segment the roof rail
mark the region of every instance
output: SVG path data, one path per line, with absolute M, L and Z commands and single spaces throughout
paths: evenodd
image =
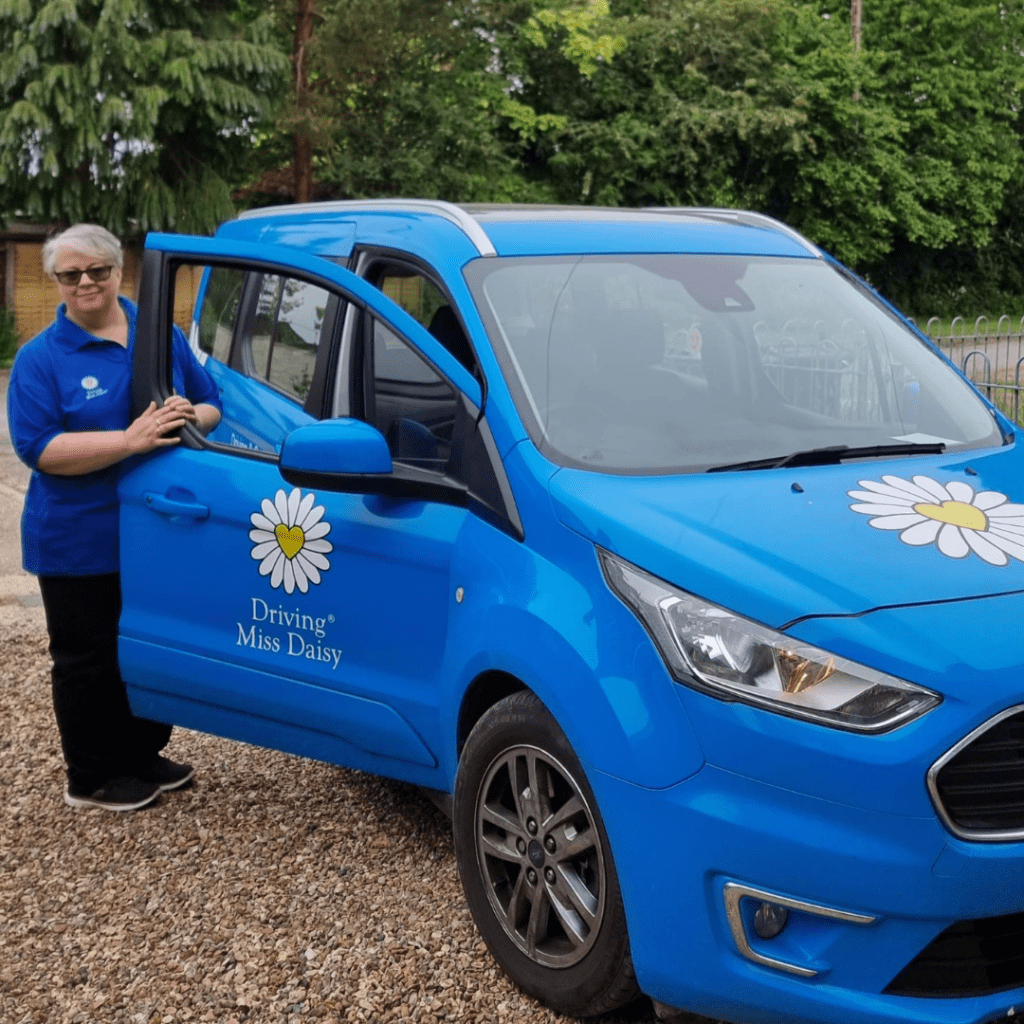
M 645 207 L 643 211 L 669 213 L 682 216 L 689 215 L 711 217 L 724 220 L 729 220 L 745 225 L 770 229 L 784 234 L 818 257 L 823 255 L 821 250 L 789 225 L 767 215 L 751 211 L 722 208 L 687 207 Z
M 382 199 L 378 200 L 344 200 L 285 205 L 253 209 L 239 214 L 239 219 L 314 213 L 344 213 L 364 210 L 369 212 L 383 210 L 402 212 L 431 214 L 443 218 L 460 229 L 475 247 L 481 256 L 497 256 L 496 250 L 478 222 L 467 212 L 454 204 L 440 200 L 406 199 Z

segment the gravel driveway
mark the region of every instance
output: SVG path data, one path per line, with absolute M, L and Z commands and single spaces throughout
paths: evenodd
M 13 1024 L 147 1024 L 196 1021 L 236 1024 L 324 1021 L 569 1024 L 516 990 L 495 965 L 473 926 L 456 872 L 449 822 L 417 789 L 399 783 L 179 729 L 166 753 L 197 765 L 197 783 L 142 812 L 118 816 L 101 810 L 73 810 L 63 805 L 63 765 L 51 707 L 45 627 L 36 582 L 20 568 L 19 519 L 28 473 L 11 451 L 5 416 L 7 372 L 0 373 L 0 752 L 0 1023 Z M 608 1024 L 650 1024 L 656 1019 L 648 999 L 604 1020 Z
M 214 1022 L 389 1021 L 555 1024 L 568 1021 L 519 993 L 498 970 L 475 931 L 457 875 L 448 820 L 414 788 L 371 776 L 178 729 L 167 753 L 198 765 L 196 785 L 164 796 L 155 808 L 128 815 L 65 808 L 62 799 L 63 769 L 50 704 L 45 632 L 32 626 L 16 628 L 3 640 L 0 682 L 3 722 L 0 809 L 0 1019 L 7 1024 Z M 650 1002 L 643 1001 L 613 1020 L 654 1021 Z

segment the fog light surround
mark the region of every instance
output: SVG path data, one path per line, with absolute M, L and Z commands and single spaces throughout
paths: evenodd
M 821 971 L 762 954 L 752 948 L 741 908 L 741 902 L 745 897 L 760 903 L 752 926 L 756 937 L 767 941 L 779 935 L 787 924 L 790 910 L 796 910 L 807 914 L 858 925 L 868 925 L 876 920 L 875 916 L 855 913 L 795 899 L 730 881 L 723 888 L 723 897 L 728 923 L 737 949 L 741 955 L 752 962 L 807 978 L 816 976 Z M 757 915 L 762 915 L 762 928 L 770 934 L 757 930 Z M 767 905 L 771 910 L 762 911 Z

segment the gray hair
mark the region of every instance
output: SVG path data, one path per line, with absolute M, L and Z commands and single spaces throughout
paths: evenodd
M 46 242 L 42 251 L 43 268 L 48 277 L 53 278 L 55 264 L 61 250 L 69 249 L 93 255 L 119 269 L 123 267 L 124 259 L 121 244 L 117 237 L 100 225 L 85 223 L 81 223 L 72 226 Z

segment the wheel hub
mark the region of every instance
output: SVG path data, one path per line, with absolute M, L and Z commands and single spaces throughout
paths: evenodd
M 605 912 L 606 883 L 604 857 L 592 810 L 572 774 L 550 754 L 536 747 L 523 745 L 508 748 L 491 763 L 478 792 L 475 823 L 478 860 L 486 882 L 488 899 L 506 934 L 533 962 L 562 970 L 580 962 L 596 942 Z

